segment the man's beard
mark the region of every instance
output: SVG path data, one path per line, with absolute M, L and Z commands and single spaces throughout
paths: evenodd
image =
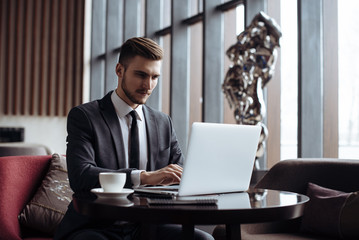
M 143 102 L 142 99 L 138 100 L 138 98 L 137 100 L 134 94 L 132 94 L 127 88 L 125 75 L 122 80 L 121 87 L 123 91 L 127 97 L 132 103 L 137 104 L 145 104 L 145 103 L 147 99 L 147 97 Z

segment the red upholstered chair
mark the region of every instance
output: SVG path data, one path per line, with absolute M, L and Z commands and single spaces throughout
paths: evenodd
M 30 240 L 41 239 L 52 239 L 51 237 L 45 236 L 30 229 L 24 229 L 19 225 L 18 216 L 24 207 L 31 199 L 40 185 L 48 169 L 51 158 L 50 154 L 42 156 L 16 156 L 0 157 L 0 180 L 1 178 L 0 191 L 1 195 L 0 200 L 0 240 L 11 240 L 26 239 Z

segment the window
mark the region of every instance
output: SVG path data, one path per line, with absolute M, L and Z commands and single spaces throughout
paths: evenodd
M 281 45 L 281 69 L 277 69 L 281 71 L 281 151 L 280 159 L 288 159 L 297 157 L 297 140 L 298 118 L 298 63 L 297 58 L 298 60 L 297 27 L 297 0 L 286 0 L 281 2 L 281 28 L 282 32 Z
M 233 62 L 230 61 L 225 53 L 228 49 L 231 46 L 237 42 L 237 36 L 245 29 L 244 16 L 244 5 L 240 5 L 233 9 L 225 12 L 224 19 L 224 35 L 225 33 L 224 42 L 224 51 L 223 55 L 224 59 L 224 69 L 223 76 L 225 76 L 228 70 L 230 65 L 233 65 Z M 227 123 L 234 124 L 236 123 L 234 115 L 234 110 L 230 108 L 229 104 L 223 93 L 224 101 L 224 122 Z
M 359 54 L 359 50 L 357 40 L 359 37 L 359 27 L 356 23 L 358 20 L 358 15 L 357 10 L 359 6 L 359 2 L 355 0 L 350 0 L 346 1 L 338 1 L 338 19 L 339 63 L 339 158 L 350 158 L 359 159 L 359 80 L 359 68 L 355 66 L 357 57 Z
M 202 36 L 203 27 L 202 22 L 200 22 L 190 26 L 190 87 L 190 127 L 193 122 L 202 122 L 202 104 L 203 100 L 202 89 L 203 89 L 202 82 L 202 78 L 203 76 L 202 71 L 203 67 L 202 62 L 202 45 L 203 41 Z

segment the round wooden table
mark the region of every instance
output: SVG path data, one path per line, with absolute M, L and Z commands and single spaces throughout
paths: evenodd
M 126 221 L 148 225 L 146 229 L 150 230 L 152 224 L 161 224 L 166 223 L 177 224 L 181 224 L 183 228 L 183 239 L 193 239 L 194 229 L 194 225 L 210 225 L 225 224 L 228 237 L 228 239 L 240 239 L 240 224 L 285 220 L 297 218 L 302 216 L 305 204 L 309 199 L 307 196 L 295 193 L 281 191 L 261 189 L 254 189 L 246 192 L 221 194 L 217 195 L 218 201 L 216 205 L 151 205 L 147 203 L 147 198 L 143 196 L 135 194 L 131 194 L 126 198 L 99 198 L 89 195 L 74 195 L 73 201 L 75 209 L 80 213 L 101 220 L 117 220 Z M 151 235 L 155 239 L 152 232 L 145 235 L 148 240 Z

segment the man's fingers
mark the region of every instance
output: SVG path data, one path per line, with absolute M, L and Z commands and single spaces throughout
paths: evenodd
M 170 178 L 175 179 L 179 181 L 181 180 L 181 177 L 182 173 L 178 171 L 165 171 L 164 173 L 164 177 L 166 178 Z
M 180 173 L 177 171 L 164 171 L 162 176 L 162 180 L 160 184 L 167 185 L 171 184 L 175 184 L 180 183 L 181 179 L 181 173 Z
M 142 184 L 159 185 L 163 185 L 176 184 L 180 183 L 183 170 L 183 168 L 179 165 L 175 164 L 171 164 L 161 169 L 157 170 L 153 172 L 145 172 L 142 174 L 141 182 Z
M 160 185 L 164 185 L 179 184 L 181 179 L 176 176 L 177 175 L 173 175 L 168 177 L 163 178 L 160 184 Z
M 173 164 L 169 165 L 167 167 L 163 168 L 163 170 L 167 170 L 175 172 L 177 174 L 182 175 L 183 169 L 182 167 L 176 164 Z
M 183 171 L 183 169 L 180 165 L 176 164 L 171 164 L 167 166 L 164 168 L 168 168 L 175 169 L 181 171 Z

